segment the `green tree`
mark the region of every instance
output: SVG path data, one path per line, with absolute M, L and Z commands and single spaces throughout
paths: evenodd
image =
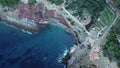
M 3 6 L 11 7 L 15 6 L 19 4 L 20 0 L 0 0 L 0 4 Z
M 35 0 L 28 0 L 28 4 L 31 5 L 33 5 L 38 2 Z
M 115 5 L 120 6 L 120 0 L 113 0 L 114 4 L 117 4 Z
M 53 3 L 57 5 L 59 5 L 63 3 L 65 1 L 63 0 L 47 0 L 50 2 L 53 4 Z

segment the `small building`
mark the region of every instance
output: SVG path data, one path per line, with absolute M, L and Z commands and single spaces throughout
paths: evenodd
M 97 52 L 99 52 L 100 51 L 100 47 L 98 46 L 97 46 L 94 51 Z
M 94 44 L 95 40 L 91 38 L 90 37 L 89 42 L 91 46 L 91 48 Z
M 47 10 L 47 16 L 50 17 L 55 17 L 55 15 L 56 11 L 54 10 Z
M 99 59 L 99 54 L 97 52 L 93 52 L 92 54 L 91 52 L 91 58 L 94 59 L 92 60 Z

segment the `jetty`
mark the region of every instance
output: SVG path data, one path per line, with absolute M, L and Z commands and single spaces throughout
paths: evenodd
M 36 33 L 39 29 L 38 29 L 37 25 L 34 24 L 33 21 L 29 21 L 24 19 L 15 18 L 5 15 L 4 16 L 1 12 L 0 14 L 0 22 L 3 22 L 9 25 L 16 26 L 14 27 L 19 28 L 32 33 Z

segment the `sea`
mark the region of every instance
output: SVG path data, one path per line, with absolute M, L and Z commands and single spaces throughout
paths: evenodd
M 72 47 L 75 42 L 74 36 L 67 30 L 53 23 L 52 24 L 44 25 L 39 26 L 39 32 L 38 32 L 34 34 L 29 34 L 25 32 L 22 31 L 22 30 L 9 25 L 7 25 L 2 22 L 0 22 L 0 68 L 65 68 L 65 65 L 60 62 L 62 57 L 64 56 L 67 51 L 68 48 Z

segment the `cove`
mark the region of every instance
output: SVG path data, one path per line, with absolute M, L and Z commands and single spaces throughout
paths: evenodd
M 62 63 L 58 62 L 59 58 L 63 56 L 64 51 L 73 45 L 75 41 L 74 36 L 70 33 L 68 32 L 64 29 L 56 25 L 52 24 L 51 24 L 44 26 L 40 26 L 40 31 L 38 33 L 31 35 L 25 33 L 19 29 L 12 27 L 2 23 L 0 23 L 0 68 L 64 68 L 64 65 Z

